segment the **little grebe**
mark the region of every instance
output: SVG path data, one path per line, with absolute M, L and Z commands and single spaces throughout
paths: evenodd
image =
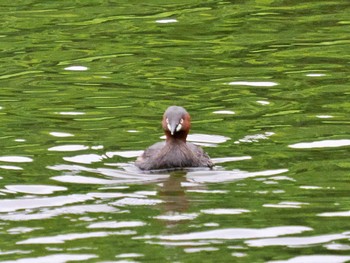
M 171 168 L 196 167 L 212 167 L 214 166 L 208 155 L 203 150 L 203 149 L 193 144 L 185 141 L 191 126 L 189 113 L 182 107 L 176 106 L 170 106 L 165 112 L 163 116 L 162 125 L 166 138 L 166 142 L 159 142 L 146 149 L 142 155 L 138 157 L 135 163 L 137 167 L 143 170 L 168 169 Z

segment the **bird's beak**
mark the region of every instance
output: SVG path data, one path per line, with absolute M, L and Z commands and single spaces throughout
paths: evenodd
M 182 126 L 180 123 L 175 122 L 171 122 L 167 124 L 167 128 L 168 128 L 172 136 L 173 135 L 174 135 L 175 132 L 179 132 L 181 130 Z

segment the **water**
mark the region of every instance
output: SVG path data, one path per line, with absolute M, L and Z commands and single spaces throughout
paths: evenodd
M 3 1 L 1 6 L 0 59 L 0 144 L 0 262 L 208 262 L 350 262 L 349 145 L 349 44 L 350 6 L 347 1 L 195 1 L 149 2 L 73 1 L 26 1 Z M 202 145 L 217 164 L 214 170 L 200 169 L 144 174 L 137 170 L 132 163 L 142 150 L 161 139 L 160 119 L 164 110 L 172 104 L 184 106 L 191 113 L 193 122 L 190 140 Z

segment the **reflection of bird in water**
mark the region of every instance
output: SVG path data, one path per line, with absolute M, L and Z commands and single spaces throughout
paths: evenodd
M 163 116 L 162 126 L 164 130 L 166 138 L 166 142 L 159 142 L 146 149 L 144 153 L 136 160 L 135 165 L 143 170 L 167 169 L 171 168 L 192 167 L 213 167 L 214 165 L 207 154 L 200 147 L 186 141 L 191 125 L 189 113 L 182 107 L 176 106 L 170 106 L 165 112 Z
M 168 229 L 180 224 L 187 223 L 197 217 L 197 213 L 188 212 L 191 206 L 191 200 L 188 198 L 187 191 L 190 188 L 194 190 L 201 190 L 206 187 L 203 185 L 196 185 L 186 186 L 185 183 L 189 183 L 187 177 L 187 171 L 183 170 L 179 171 L 174 171 L 170 174 L 169 178 L 162 183 L 158 191 L 158 196 L 162 199 L 163 203 L 159 204 L 161 211 L 161 215 L 155 217 L 161 220 L 167 225 Z
M 183 187 L 181 183 L 186 181 L 186 171 L 176 171 L 171 173 L 168 179 L 164 182 L 162 186 L 159 190 L 159 195 L 164 202 L 162 205 L 165 212 L 169 213 L 182 213 L 188 210 L 189 206 L 189 202 L 186 196 L 185 188 Z

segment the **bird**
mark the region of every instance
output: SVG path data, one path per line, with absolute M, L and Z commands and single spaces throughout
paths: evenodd
M 207 153 L 200 147 L 186 140 L 191 127 L 191 119 L 190 115 L 185 108 L 178 106 L 169 106 L 163 114 L 162 125 L 166 139 L 165 141 L 156 143 L 151 146 L 144 151 L 143 154 L 136 159 L 135 164 L 140 170 L 145 170 L 171 169 L 197 167 L 207 167 L 212 168 L 214 165 Z

